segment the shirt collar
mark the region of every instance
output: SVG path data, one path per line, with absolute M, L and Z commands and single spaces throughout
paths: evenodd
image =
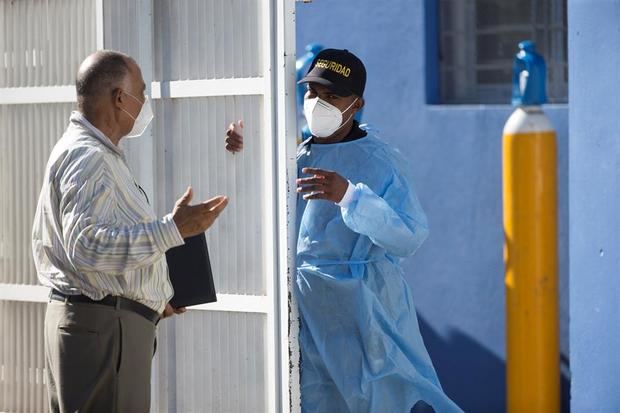
M 88 121 L 82 113 L 78 111 L 73 111 L 71 115 L 70 120 L 72 123 L 77 124 L 92 133 L 92 135 L 107 147 L 115 153 L 122 157 L 123 153 L 121 149 L 112 143 L 112 141 L 102 132 Z

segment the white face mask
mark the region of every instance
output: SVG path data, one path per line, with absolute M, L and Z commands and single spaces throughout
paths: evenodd
M 154 116 L 152 110 L 149 99 L 146 96 L 143 104 L 138 98 L 137 98 L 127 92 L 123 92 L 134 99 L 138 102 L 142 104 L 141 110 L 135 119 L 130 113 L 125 110 L 121 108 L 122 112 L 123 111 L 134 120 L 134 124 L 131 130 L 126 136 L 128 138 L 135 138 L 141 136 L 149 125 L 152 120 Z
M 349 121 L 353 115 L 353 113 L 343 123 L 342 113 L 350 109 L 358 99 L 357 97 L 348 108 L 342 112 L 336 107 L 317 97 L 310 99 L 304 99 L 304 113 L 311 133 L 315 136 L 321 138 L 329 137 L 335 133 Z

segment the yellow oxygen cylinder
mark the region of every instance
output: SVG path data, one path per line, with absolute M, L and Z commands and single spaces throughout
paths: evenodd
M 527 92 L 527 82 L 531 82 L 536 75 L 536 62 L 522 65 L 515 62 L 516 94 L 513 90 L 513 101 L 518 106 L 506 123 L 503 133 L 503 216 L 505 236 L 504 254 L 505 258 L 507 373 L 507 413 L 560 413 L 560 388 L 558 294 L 557 221 L 557 199 L 556 134 L 552 125 L 539 104 L 544 102 L 544 77 L 541 90 L 539 84 L 529 96 Z M 520 43 L 522 58 L 526 58 L 522 52 L 535 54 L 532 42 Z M 544 60 L 541 68 L 544 75 Z

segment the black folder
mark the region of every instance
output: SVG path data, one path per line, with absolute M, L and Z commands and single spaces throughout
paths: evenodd
M 174 295 L 169 304 L 176 308 L 213 302 L 217 301 L 205 234 L 202 234 L 185 239 L 185 244 L 171 249 L 166 252 L 166 257 L 169 270 L 170 279 L 174 290 Z

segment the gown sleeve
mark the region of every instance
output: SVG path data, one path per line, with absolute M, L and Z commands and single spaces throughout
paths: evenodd
M 394 171 L 381 196 L 376 193 L 364 183 L 355 183 L 352 193 L 345 204 L 341 206 L 341 214 L 346 225 L 353 231 L 369 237 L 373 243 L 383 248 L 393 256 L 404 257 L 414 254 L 428 236 L 428 228 L 427 219 L 414 191 L 404 176 Z

